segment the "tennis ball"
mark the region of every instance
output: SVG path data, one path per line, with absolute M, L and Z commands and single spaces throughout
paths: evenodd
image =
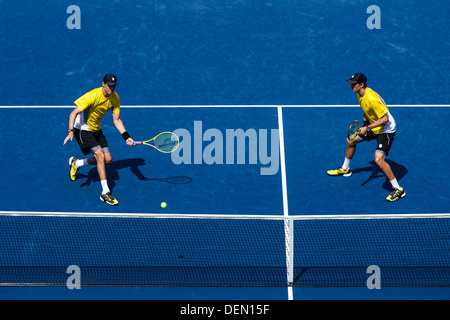
M 162 202 L 161 204 L 161 208 L 166 208 L 167 205 L 166 202 Z

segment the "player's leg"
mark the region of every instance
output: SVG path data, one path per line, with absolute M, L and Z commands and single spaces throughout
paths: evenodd
M 395 177 L 390 166 L 385 160 L 385 154 L 382 153 L 377 150 L 375 153 L 375 162 L 379 167 L 388 179 L 390 181 L 394 180 L 396 178 Z
M 100 199 L 109 205 L 118 205 L 118 202 L 112 194 L 108 186 L 107 180 L 106 167 L 105 169 L 106 163 L 106 158 L 111 159 L 111 157 L 106 155 L 111 153 L 109 153 L 105 154 L 103 148 L 99 148 L 94 154 L 95 159 L 97 164 L 97 168 L 101 183 L 102 187 L 102 193 L 100 197 Z
M 103 192 L 105 193 L 110 192 L 106 182 L 107 178 L 106 169 L 105 165 L 113 162 L 111 153 L 108 146 L 107 146 L 106 142 L 98 142 L 107 147 L 102 147 L 100 144 L 93 148 L 91 148 L 91 151 L 94 155 L 94 157 L 82 160 L 77 160 L 77 163 L 82 161 L 82 165 L 97 165 L 97 169 L 99 174 L 100 180 L 102 182 Z
M 356 138 L 352 140 L 346 139 L 346 149 L 344 162 L 343 162 L 342 166 L 336 169 L 327 171 L 327 174 L 331 176 L 344 176 L 348 177 L 352 175 L 352 172 L 350 168 L 350 163 L 356 151 L 356 146 L 359 142 L 364 141 L 361 137 L 357 136 Z
M 91 133 L 74 128 L 74 136 L 83 154 L 87 155 L 91 153 L 91 148 L 97 145 L 97 143 L 93 137 Z M 82 159 L 78 159 L 75 157 L 71 157 L 69 160 L 69 176 L 71 181 L 76 181 L 76 174 L 79 168 L 85 165 L 95 165 L 96 161 L 94 157 L 90 158 Z
M 87 165 L 97 165 L 97 160 L 95 156 L 93 157 L 82 159 L 78 159 L 75 157 L 71 157 L 69 160 L 69 164 L 70 168 L 69 170 L 69 174 L 71 181 L 75 181 L 76 179 L 76 174 L 81 167 Z M 112 162 L 112 157 L 105 154 L 105 163 L 107 164 Z
M 109 164 L 113 162 L 113 158 L 111 153 L 108 147 L 107 148 L 103 148 L 103 149 L 105 156 L 105 164 Z
M 385 199 L 388 201 L 396 201 L 406 196 L 404 189 L 400 186 L 392 170 L 391 166 L 387 163 L 385 159 L 389 152 L 391 147 L 394 140 L 395 133 L 386 133 L 378 135 L 377 140 L 377 148 L 375 152 L 374 158 L 376 163 L 385 175 L 390 182 L 393 190 L 390 195 Z
M 355 139 L 351 140 L 350 141 L 347 137 L 346 153 L 345 155 L 346 159 L 351 160 L 353 157 L 356 151 L 356 146 L 359 142 L 363 141 L 361 138 L 357 137 Z
M 101 170 L 103 170 L 102 174 L 104 178 L 104 181 L 101 177 L 101 181 L 103 190 L 100 199 L 109 205 L 118 205 L 118 202 L 109 189 L 107 182 L 107 177 L 106 170 L 105 166 L 113 161 L 112 157 L 106 138 L 100 130 L 96 135 L 96 138 L 99 143 L 101 147 L 99 155 L 101 155 L 102 166 Z M 98 171 L 99 169 L 98 162 L 100 158 L 96 158 Z M 100 176 L 100 170 L 99 173 Z
M 105 166 L 105 155 L 102 148 L 99 148 L 95 151 L 94 156 L 95 162 L 97 166 L 97 170 L 100 178 L 100 181 L 103 181 L 107 179 L 106 171 Z M 107 192 L 109 192 L 109 189 L 106 189 Z
M 81 166 L 88 165 L 96 165 L 97 163 L 97 161 L 95 157 L 96 156 L 85 159 L 77 159 L 76 165 L 79 169 Z M 105 153 L 105 163 L 107 164 L 112 162 L 112 158 L 108 159 L 108 158 Z

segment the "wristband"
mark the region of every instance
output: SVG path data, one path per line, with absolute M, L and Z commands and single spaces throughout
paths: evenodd
M 130 136 L 126 130 L 125 132 L 124 132 L 121 134 L 123 138 L 125 141 L 130 138 Z

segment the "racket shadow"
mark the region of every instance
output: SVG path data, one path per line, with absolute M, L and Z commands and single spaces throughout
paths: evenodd
M 384 174 L 375 162 L 376 161 L 370 161 L 371 166 L 361 168 L 357 168 L 351 171 L 355 174 L 366 172 L 371 172 L 370 176 L 360 185 L 365 185 L 371 181 L 371 180 L 381 178 L 385 178 L 385 181 L 382 186 L 385 190 L 392 191 L 392 187 L 390 183 Z M 401 180 L 408 172 L 407 168 L 402 165 L 395 162 L 391 160 L 385 160 L 390 166 L 397 180 L 398 181 L 402 181 Z
M 160 178 L 149 178 L 144 176 L 139 167 L 146 166 L 145 159 L 139 158 L 132 159 L 126 159 L 114 161 L 110 164 L 106 165 L 106 168 L 109 186 L 112 191 L 115 185 L 115 181 L 120 180 L 119 170 L 128 169 L 136 176 L 138 180 L 145 181 L 159 181 L 168 183 L 173 184 L 187 184 L 192 182 L 192 178 L 185 176 L 179 176 Z M 77 173 L 77 179 L 86 178 L 86 181 L 81 184 L 80 187 L 84 187 L 88 186 L 93 182 L 98 182 L 100 181 L 98 173 L 96 166 L 92 166 L 87 175 L 81 173 Z

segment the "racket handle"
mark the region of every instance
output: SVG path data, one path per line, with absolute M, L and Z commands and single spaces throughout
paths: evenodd
M 141 141 L 134 141 L 134 142 L 136 145 L 141 144 L 143 144 L 143 142 Z

